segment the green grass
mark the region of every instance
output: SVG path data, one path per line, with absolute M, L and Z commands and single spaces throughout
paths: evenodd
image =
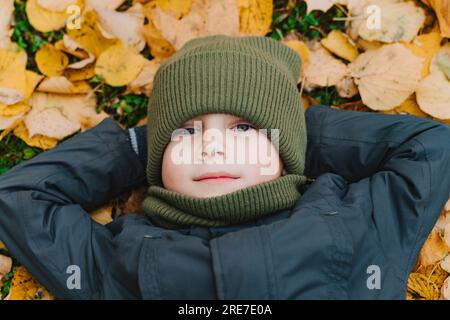
M 6 172 L 13 167 L 23 161 L 29 159 L 42 152 L 42 149 L 35 147 L 31 147 L 29 146 L 19 138 L 15 136 L 10 132 L 0 143 L 0 175 Z
M 345 14 L 340 7 L 334 6 L 324 13 L 320 11 L 315 10 L 307 14 L 307 6 L 305 2 L 300 0 L 294 1 L 279 0 L 274 2 L 274 11 L 272 25 L 272 30 L 267 36 L 280 40 L 290 32 L 295 32 L 300 39 L 305 40 L 319 40 L 326 36 L 330 31 L 335 29 L 343 31 L 345 30 L 345 23 L 342 21 L 334 21 L 333 18 L 338 17 L 344 17 Z

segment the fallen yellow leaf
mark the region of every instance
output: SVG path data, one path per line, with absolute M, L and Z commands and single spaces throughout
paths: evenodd
M 434 10 L 438 19 L 442 37 L 450 38 L 450 0 L 428 0 L 428 5 L 430 5 Z
M 145 46 L 145 40 L 142 34 L 142 30 L 145 18 L 142 5 L 139 2 L 124 12 L 119 12 L 108 9 L 97 9 L 98 25 L 99 29 L 105 38 L 112 39 L 116 38 L 120 40 L 125 44 L 136 49 L 139 52 L 143 50 Z
M 421 74 L 422 78 L 426 76 L 430 73 L 430 65 L 431 61 L 435 54 L 439 51 L 442 38 L 438 32 L 432 32 L 427 34 L 423 34 L 415 38 L 413 42 L 404 44 L 405 46 L 418 56 L 424 58 L 424 62 Z
M 42 7 L 38 4 L 38 0 L 28 0 L 26 3 L 26 13 L 30 23 L 35 29 L 41 32 L 48 32 L 58 30 L 65 26 L 70 14 L 64 11 L 62 12 L 50 11 Z M 82 6 L 81 1 L 78 1 L 77 4 L 81 9 Z
M 23 50 L 17 51 L 13 51 L 8 49 L 0 48 L 0 72 L 9 67 L 15 60 L 19 59 L 21 62 L 21 67 L 25 68 L 26 67 L 27 59 L 27 55 L 25 51 Z
M 161 61 L 158 59 L 153 59 L 151 60 L 146 60 L 144 66 L 139 74 L 136 79 L 129 83 L 126 93 L 130 92 L 136 94 L 144 94 L 149 96 L 153 85 L 153 80 L 155 75 L 161 64 Z
M 177 19 L 179 19 L 189 13 L 192 7 L 192 1 L 190 0 L 157 0 L 153 2 L 155 2 L 157 6 L 159 6 L 161 9 L 170 14 Z
M 90 217 L 95 221 L 100 224 L 104 225 L 112 221 L 112 206 L 111 204 L 107 204 L 91 212 L 90 213 Z
M 26 92 L 27 80 L 26 71 L 20 58 L 16 59 L 7 67 L 0 73 L 0 103 L 10 105 L 17 103 L 24 100 Z
M 36 54 L 35 59 L 38 67 L 41 72 L 47 76 L 58 76 L 62 75 L 69 62 L 68 58 L 62 51 L 58 50 L 52 45 L 48 43 L 44 43 L 41 47 Z
M 81 29 L 68 29 L 66 33 L 69 38 L 80 44 L 82 49 L 93 54 L 97 57 L 104 51 L 116 42 L 116 40 L 110 39 L 105 38 L 100 31 L 97 22 L 97 15 L 95 11 L 91 10 L 84 12 L 81 18 Z
M 176 50 L 171 43 L 166 40 L 162 35 L 160 31 L 156 28 L 151 19 L 149 19 L 147 24 L 143 28 L 142 32 L 148 46 L 149 46 L 152 56 L 156 58 L 163 59 L 170 57 Z
M 11 24 L 13 19 L 14 5 L 14 0 L 1 0 L 0 21 L 0 48 L 11 48 L 12 46 L 10 38 L 12 33 Z
M 396 43 L 382 46 L 378 49 L 368 51 L 359 55 L 357 59 L 348 66 L 349 73 L 355 80 L 364 103 L 373 110 L 383 111 L 393 109 L 401 104 L 416 90 L 420 77 L 423 61 L 423 59 L 415 55 L 403 45 Z
M 95 66 L 94 64 L 90 64 L 81 69 L 67 69 L 64 71 L 64 75 L 68 80 L 73 81 L 87 80 L 95 76 Z
M 19 121 L 21 122 L 16 126 L 15 127 L 13 131 L 14 135 L 18 137 L 24 141 L 27 145 L 32 146 L 38 147 L 44 150 L 47 150 L 52 148 L 56 146 L 58 142 L 58 140 L 53 138 L 51 138 L 41 135 L 36 135 L 31 138 L 29 137 L 28 130 L 26 126 L 23 121 Z
M 355 60 L 359 53 L 355 46 L 351 43 L 347 36 L 340 31 L 336 30 L 332 30 L 327 36 L 327 37 L 321 40 L 321 44 L 327 49 L 331 52 L 340 57 L 346 60 L 351 62 Z
M 297 52 L 301 59 L 301 73 L 298 82 L 300 82 L 303 74 L 304 70 L 309 63 L 309 56 L 310 54 L 309 49 L 303 41 L 296 40 L 292 40 L 284 41 L 284 40 L 281 42 Z
M 54 300 L 54 297 L 41 285 L 33 278 L 23 266 L 18 266 L 11 283 L 10 293 L 7 300 Z
M 331 54 L 318 43 L 315 44 L 309 55 L 309 62 L 304 70 L 305 82 L 305 88 L 309 90 L 316 87 L 320 87 L 335 86 L 346 74 L 347 70 L 347 66 L 341 61 L 332 56 Z
M 18 103 L 13 105 L 8 105 L 0 104 L 0 116 L 10 117 L 12 116 L 16 116 L 23 113 L 28 110 L 29 107 L 27 103 L 21 102 Z
M 427 114 L 422 111 L 417 103 L 415 94 L 413 94 L 400 105 L 394 109 L 393 110 L 395 113 L 400 114 L 407 114 L 414 115 L 419 117 L 428 118 L 428 114 Z
M 77 4 L 77 0 L 37 0 L 37 4 L 44 9 L 51 11 L 62 12 L 64 12 L 70 5 L 74 5 Z
M 436 118 L 443 119 L 450 119 L 450 82 L 442 72 L 433 72 L 432 73 L 420 81 L 419 85 L 416 91 L 417 101 L 421 109 L 428 114 Z
M 246 34 L 259 35 L 263 36 L 267 34 L 270 30 L 272 22 L 273 8 L 273 0 L 237 0 L 239 11 L 239 19 L 240 21 L 239 26 L 240 32 Z
M 121 43 L 115 44 L 117 45 L 112 46 L 101 54 L 96 63 L 95 70 L 96 73 L 104 78 L 106 83 L 112 86 L 122 86 L 128 84 L 136 78 L 144 66 L 145 62 L 145 58 L 141 55 L 125 45 Z
M 67 78 L 62 76 L 52 77 L 48 78 L 41 82 L 36 91 L 44 92 L 66 94 L 74 94 L 87 93 L 92 90 L 88 82 L 84 81 L 71 82 Z
M 355 39 L 359 36 L 369 41 L 375 40 L 388 43 L 400 41 L 410 42 L 416 37 L 420 29 L 423 25 L 425 21 L 425 14 L 423 9 L 415 5 L 413 1 L 372 0 L 367 0 L 358 2 L 351 12 L 352 18 L 349 31 L 352 38 Z M 379 13 L 380 20 L 378 25 L 373 13 L 373 8 L 377 8 Z

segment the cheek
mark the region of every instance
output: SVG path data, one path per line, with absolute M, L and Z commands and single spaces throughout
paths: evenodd
M 172 156 L 176 143 L 169 143 L 164 152 L 162 164 L 162 181 L 165 188 L 170 189 L 176 189 L 180 184 L 180 182 L 185 180 L 184 177 L 188 174 L 188 170 L 185 169 L 186 165 L 174 163 Z
M 262 182 L 270 180 L 280 176 L 283 169 L 283 165 L 278 152 L 274 145 L 267 138 L 263 133 L 259 133 L 251 143 L 244 144 L 240 145 L 237 152 L 250 156 L 242 167 L 242 169 L 246 176 L 258 182 Z

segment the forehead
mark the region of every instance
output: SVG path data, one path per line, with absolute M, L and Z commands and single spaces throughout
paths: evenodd
M 214 120 L 215 121 L 219 120 L 226 121 L 232 121 L 241 120 L 246 121 L 244 118 L 230 114 L 224 113 L 209 113 L 211 114 L 206 114 L 194 117 L 187 121 L 185 122 L 200 121 L 210 121 Z

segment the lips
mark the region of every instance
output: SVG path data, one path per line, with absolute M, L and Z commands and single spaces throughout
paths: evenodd
M 209 173 L 203 174 L 198 177 L 193 180 L 195 181 L 218 181 L 234 179 L 238 179 L 239 177 L 226 172 L 213 172 Z

